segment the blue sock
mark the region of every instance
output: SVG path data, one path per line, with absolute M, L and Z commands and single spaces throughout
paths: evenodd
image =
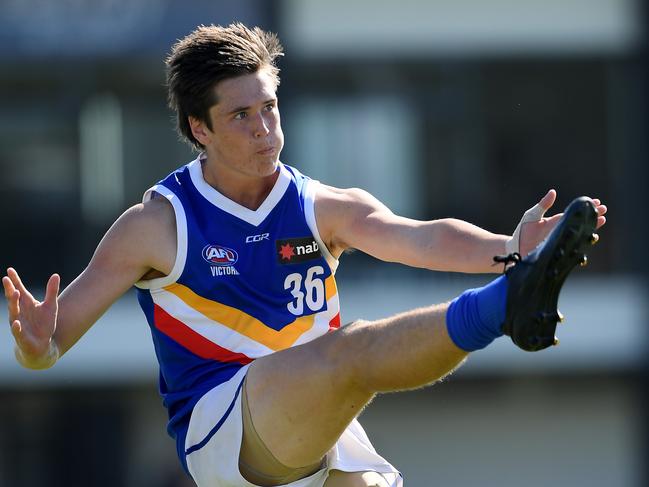
M 453 342 L 461 349 L 469 352 L 484 348 L 497 338 L 503 335 L 501 327 L 505 320 L 506 308 L 506 298 L 508 287 L 507 277 L 503 275 L 481 288 L 468 290 L 451 302 L 447 311 L 446 319 L 448 333 Z

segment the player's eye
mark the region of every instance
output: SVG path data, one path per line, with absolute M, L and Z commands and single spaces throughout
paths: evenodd
M 247 113 L 245 112 L 239 112 L 235 114 L 234 119 L 239 120 L 245 119 L 247 117 Z
M 272 111 L 275 107 L 275 103 L 269 103 L 265 106 L 265 110 L 268 111 Z

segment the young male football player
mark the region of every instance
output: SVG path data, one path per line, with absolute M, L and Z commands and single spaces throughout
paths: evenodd
M 588 198 L 577 199 L 562 216 L 542 218 L 557 197 L 553 190 L 524 215 L 513 236 L 496 235 L 457 219 L 417 221 L 396 215 L 365 190 L 336 188 L 315 182 L 278 159 L 284 143 L 277 98 L 279 42 L 273 34 L 237 25 L 200 27 L 175 45 L 167 61 L 170 106 L 176 111 L 180 133 L 200 151 L 200 155 L 146 191 L 143 202 L 127 210 L 106 233 L 87 268 L 58 296 L 59 275 L 49 278 L 43 303 L 34 299 L 11 268 L 3 279 L 18 362 L 29 368 L 51 367 L 125 291 L 135 284 L 140 304 L 150 325 L 161 372 L 160 389 L 170 417 L 169 432 L 175 438 L 181 463 L 199 486 L 290 485 L 296 487 L 401 486 L 401 475 L 374 450 L 355 418 L 377 393 L 416 388 L 432 383 L 458 366 L 470 351 L 482 349 L 505 331 L 522 349 L 539 350 L 552 344 L 557 320 L 556 302 L 562 282 L 596 239 L 595 229 L 605 223 L 606 206 Z M 335 272 L 340 254 L 347 248 L 357 248 L 381 259 L 434 270 L 492 273 L 493 256 L 504 254 L 510 270 L 485 287 L 464 293 L 451 303 L 412 311 L 376 322 L 359 321 L 341 328 Z

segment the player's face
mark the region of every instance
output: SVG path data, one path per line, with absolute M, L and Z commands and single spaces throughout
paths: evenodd
M 212 130 L 207 130 L 208 134 L 206 147 L 208 157 L 212 157 L 217 165 L 252 177 L 263 177 L 271 175 L 276 171 L 280 153 L 283 147 L 284 137 L 281 128 L 276 92 L 277 86 L 273 76 L 267 70 L 263 69 L 255 73 L 244 75 L 222 81 L 216 86 L 217 104 L 212 107 L 209 113 L 212 124 Z

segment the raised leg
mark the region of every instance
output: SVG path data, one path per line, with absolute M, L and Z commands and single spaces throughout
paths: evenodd
M 371 400 L 376 393 L 416 388 L 435 381 L 457 367 L 467 354 L 452 343 L 447 333 L 445 324 L 446 304 L 412 311 L 376 322 L 359 321 L 304 345 L 285 350 L 257 360 L 251 365 L 246 381 L 250 411 L 255 429 L 269 450 L 281 464 L 291 467 L 301 467 L 319 462 L 334 444 L 347 426 Z
M 580 262 L 584 261 L 586 248 L 597 240 L 593 237 L 597 222 L 597 212 L 591 199 L 581 197 L 570 204 L 561 220 L 543 244 L 522 261 L 517 257 L 515 266 L 507 270 L 507 277 L 499 278 L 483 288 L 468 291 L 448 305 L 444 304 L 412 311 L 374 322 L 360 321 L 308 343 L 258 359 L 250 367 L 246 381 L 246 391 L 251 420 L 256 434 L 276 464 L 287 470 L 317 465 L 332 447 L 349 424 L 372 399 L 376 393 L 417 388 L 438 380 L 459 365 L 470 351 L 485 347 L 504 332 L 520 347 L 526 350 L 540 350 L 555 343 L 554 329 L 560 316 L 556 308 L 559 292 L 567 275 Z M 242 450 L 241 461 L 254 468 L 260 466 Z M 251 431 L 244 426 L 244 441 Z

